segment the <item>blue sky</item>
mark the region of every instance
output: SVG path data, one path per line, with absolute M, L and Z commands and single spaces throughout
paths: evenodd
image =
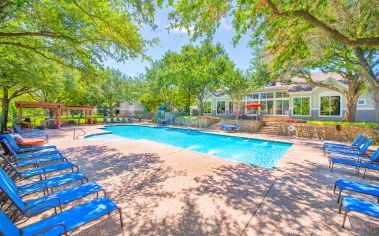
M 154 60 L 160 59 L 168 50 L 179 51 L 182 46 L 190 43 L 187 33 L 180 29 L 168 32 L 166 28 L 169 24 L 167 17 L 170 9 L 159 9 L 156 13 L 156 23 L 159 27 L 155 32 L 150 29 L 143 29 L 142 34 L 145 39 L 151 39 L 157 37 L 160 39 L 160 46 L 157 46 L 148 50 L 147 54 Z M 246 69 L 249 67 L 249 63 L 252 53 L 252 49 L 248 48 L 249 37 L 245 36 L 240 40 L 239 44 L 234 47 L 232 43 L 232 38 L 234 34 L 234 30 L 232 27 L 231 20 L 223 20 L 221 26 L 218 30 L 214 38 L 214 42 L 218 42 L 222 44 L 229 55 L 236 65 L 237 68 L 242 69 Z M 149 67 L 149 62 L 138 59 L 130 60 L 125 63 L 118 63 L 110 59 L 104 62 L 105 66 L 113 68 L 117 68 L 125 74 L 129 76 L 134 76 L 140 73 L 145 73 L 145 67 Z

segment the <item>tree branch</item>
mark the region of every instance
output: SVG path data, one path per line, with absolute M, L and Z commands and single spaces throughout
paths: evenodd
M 307 22 L 323 30 L 328 33 L 336 40 L 346 45 L 351 46 L 365 46 L 372 47 L 379 46 L 379 37 L 365 38 L 354 38 L 346 36 L 340 32 L 336 29 L 331 27 L 308 12 L 303 10 L 285 11 L 280 11 L 274 3 L 270 0 L 264 0 L 267 6 L 273 11 L 274 15 L 281 16 L 295 16 L 301 18 Z
M 57 33 L 44 31 L 39 31 L 41 32 L 20 32 L 12 33 L 0 32 L 0 37 L 41 37 L 56 38 L 68 40 L 75 42 L 79 42 L 78 40 L 72 37 L 71 37 Z

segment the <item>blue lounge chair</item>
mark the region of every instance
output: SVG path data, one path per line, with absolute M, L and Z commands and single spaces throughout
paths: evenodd
M 110 123 L 113 123 L 111 124 L 115 123 L 115 122 L 114 118 L 110 118 Z
M 339 189 L 339 193 L 337 202 L 339 202 L 341 198 L 342 192 L 343 190 L 347 190 L 368 195 L 373 196 L 378 198 L 378 204 L 379 202 L 379 186 L 370 185 L 361 183 L 359 183 L 347 180 L 340 179 L 335 182 L 334 191 L 335 194 L 337 188 Z
M 103 119 L 103 123 L 108 124 L 109 123 L 108 119 L 104 117 Z
M 119 117 L 116 118 L 116 123 L 121 123 L 121 121 Z
M 229 126 L 223 123 L 221 125 L 221 129 L 223 129 L 223 130 L 228 132 L 232 131 L 232 128 Z
M 11 135 L 7 134 L 4 135 L 4 136 L 6 140 L 10 143 L 12 147 L 15 151 L 17 153 L 34 152 L 44 150 L 53 149 L 57 149 L 55 145 L 43 146 L 36 147 L 24 148 L 19 147 Z
M 124 117 L 122 117 L 122 123 L 127 123 L 126 118 Z
M 22 137 L 29 138 L 42 138 L 47 139 L 48 137 L 46 133 L 41 130 L 33 130 L 35 129 L 24 130 L 16 124 L 14 123 L 13 122 L 13 127 L 16 132 L 19 133 Z
M 21 196 L 22 196 L 34 193 L 39 192 L 49 193 L 49 188 L 53 193 L 53 188 L 59 186 L 70 183 L 78 181 L 81 181 L 82 185 L 84 183 L 84 179 L 87 183 L 88 182 L 88 178 L 81 173 L 79 172 L 75 172 L 67 174 L 50 178 L 19 186 L 13 185 L 12 188 Z M 0 169 L 0 178 L 6 179 L 10 177 L 3 171 L 5 170 Z
M 64 162 L 56 164 L 50 165 L 45 165 L 45 166 L 28 170 L 19 171 L 16 166 L 14 166 L 10 160 L 5 156 L 0 153 L 0 156 L 10 168 L 11 169 L 16 173 L 16 175 L 22 179 L 26 179 L 31 177 L 38 176 L 39 176 L 41 180 L 43 176 L 46 180 L 46 174 L 63 170 L 70 169 L 72 173 L 75 170 L 79 172 L 79 167 L 76 165 L 70 162 Z
M 36 158 L 42 157 L 56 155 L 61 153 L 57 150 L 56 149 L 52 150 L 48 150 L 29 153 L 23 153 L 19 154 L 14 150 L 12 146 L 9 142 L 9 141 L 5 139 L 1 141 L 4 147 L 5 145 L 6 150 L 19 160 L 25 159 Z
M 328 150 L 339 149 L 357 150 L 360 148 L 366 139 L 366 137 L 362 135 L 358 135 L 356 139 L 353 141 L 352 145 L 341 144 L 325 143 L 323 147 L 324 151 Z
M 331 151 L 326 151 L 327 155 L 330 156 L 337 153 L 337 154 L 340 153 L 350 155 L 365 155 L 366 152 L 369 147 L 373 142 L 373 140 L 369 139 L 367 139 L 367 140 L 363 146 L 357 150 L 346 150 L 342 148 L 343 149 L 335 149 Z
M 42 197 L 25 201 L 21 198 L 17 192 L 17 187 L 10 177 L 6 175 L 0 174 L 0 188 L 2 191 L 18 209 L 22 214 L 29 217 L 37 214 L 54 208 L 55 212 L 58 206 L 62 212 L 62 205 L 66 204 L 84 197 L 88 196 L 92 194 L 101 191 L 106 195 L 105 190 L 100 186 L 93 182 L 91 182 L 58 192 Z
M 30 155 L 30 154 L 24 155 L 26 154 L 17 154 L 10 146 L 7 140 L 3 140 L 2 142 L 8 150 L 13 157 L 13 159 L 17 167 L 22 167 L 30 165 L 38 166 L 43 163 L 54 161 L 67 161 L 67 159 L 62 155 L 58 152 L 57 154 L 53 153 L 50 153 L 47 155 L 34 156 L 34 153 Z
M 369 158 L 365 155 L 351 155 L 339 153 L 333 153 L 329 156 L 331 160 L 332 159 L 344 159 L 356 161 L 361 162 L 374 162 L 378 160 L 379 153 L 378 150 L 372 154 L 370 158 Z
M 354 141 L 353 141 L 351 145 L 341 143 L 329 142 L 324 142 L 323 146 L 324 150 L 326 147 L 334 147 L 332 146 L 341 147 L 352 147 L 356 146 L 356 145 L 361 138 L 364 137 L 366 137 L 361 134 L 358 134 Z
M 0 211 L 0 232 L 5 235 L 18 235 L 22 236 L 41 235 L 47 235 L 52 236 L 66 234 L 70 231 L 99 218 L 116 210 L 119 212 L 120 216 L 121 227 L 123 227 L 122 214 L 121 209 L 112 201 L 106 197 L 101 197 L 85 203 L 50 217 L 44 219 L 21 228 L 18 228 L 4 213 Z
M 343 207 L 344 211 L 344 216 L 342 224 L 342 228 L 344 228 L 348 212 L 354 211 L 365 215 L 377 218 L 379 218 L 379 205 L 378 203 L 374 203 L 367 201 L 355 198 L 348 196 L 344 196 L 343 198 L 342 196 L 342 201 L 340 202 L 339 211 L 341 213 Z
M 379 170 L 379 163 L 377 162 L 379 159 L 379 149 L 376 149 L 378 150 L 374 153 L 372 155 L 369 159 L 365 160 L 362 159 L 359 161 L 354 161 L 343 159 L 338 159 L 334 158 L 330 160 L 329 168 L 330 166 L 331 170 L 332 173 L 333 169 L 333 168 L 335 164 L 339 164 L 343 165 L 350 166 L 358 168 L 358 173 L 360 169 L 361 168 L 365 169 L 363 176 L 364 179 L 366 174 L 367 170 Z

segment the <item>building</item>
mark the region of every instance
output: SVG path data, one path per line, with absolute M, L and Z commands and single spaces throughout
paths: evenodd
M 117 108 L 116 109 L 117 114 L 121 116 L 126 116 L 142 114 L 144 113 L 144 105 L 136 101 L 127 101 L 129 102 L 125 102 L 119 103 Z
M 290 119 L 313 120 L 342 120 L 346 109 L 346 98 L 340 93 L 329 89 L 318 87 L 314 87 L 307 85 L 292 84 L 288 85 L 277 82 L 269 84 L 258 90 L 242 96 L 240 112 L 247 115 L 261 115 L 267 119 Z M 236 102 L 231 100 L 228 96 L 222 93 L 211 94 L 205 99 L 204 108 L 204 114 L 222 116 L 237 114 Z M 359 98 L 357 104 L 356 117 L 356 121 L 375 121 L 375 108 L 368 92 L 364 92 Z M 312 80 L 327 84 L 332 84 L 347 89 L 347 81 L 345 81 L 337 74 L 313 73 Z M 245 104 L 256 103 L 263 104 L 258 108 L 245 108 Z M 294 78 L 295 81 L 300 79 Z

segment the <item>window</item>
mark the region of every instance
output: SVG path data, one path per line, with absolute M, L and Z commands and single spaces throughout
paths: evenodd
M 275 109 L 275 114 L 278 115 L 288 115 L 289 113 L 289 101 L 287 100 L 277 100 L 275 106 L 276 106 Z
M 266 99 L 266 93 L 260 93 L 260 99 Z
M 287 92 L 276 92 L 275 96 L 277 97 L 275 98 L 288 98 L 289 96 Z
M 341 116 L 341 97 L 339 96 L 322 96 L 324 97 L 320 97 L 320 116 Z
M 252 100 L 252 95 L 246 95 L 245 98 L 245 100 L 249 101 Z
M 274 93 L 272 92 L 267 92 L 267 99 L 271 99 L 274 98 Z
M 366 99 L 358 99 L 357 104 L 358 105 L 366 105 Z
M 229 114 L 233 114 L 234 110 L 234 106 L 233 102 L 229 102 Z
M 309 116 L 310 114 L 310 97 L 294 97 L 293 100 L 293 110 L 292 112 L 294 116 Z
M 259 99 L 259 94 L 257 93 L 253 93 L 252 98 L 256 100 Z
M 211 113 L 211 108 L 212 104 L 209 100 L 209 102 L 204 102 L 203 105 L 203 113 Z
M 217 114 L 225 114 L 225 101 L 217 101 Z
M 261 109 L 261 114 L 265 114 L 272 115 L 274 114 L 274 110 L 273 107 L 274 101 L 261 101 L 260 103 L 262 104 Z

